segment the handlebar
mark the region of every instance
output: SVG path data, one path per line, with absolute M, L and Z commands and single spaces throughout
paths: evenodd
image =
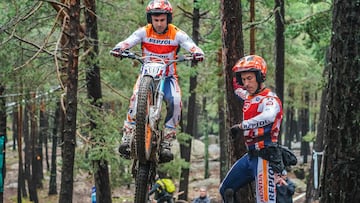
M 111 50 L 110 53 L 112 55 L 119 58 L 128 58 L 136 60 L 143 64 L 144 63 L 144 59 L 149 58 L 157 58 L 155 59 L 163 63 L 168 63 L 168 65 L 169 65 L 176 62 L 191 61 L 195 60 L 194 59 L 193 56 L 189 54 L 187 55 L 178 55 L 176 59 L 172 60 L 163 59 L 157 56 L 140 56 L 128 50 L 125 50 L 121 52 L 118 52 Z

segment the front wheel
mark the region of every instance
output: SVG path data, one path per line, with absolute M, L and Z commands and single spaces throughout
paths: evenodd
M 146 163 L 150 159 L 152 148 L 152 140 L 153 132 L 150 125 L 149 121 L 149 117 L 150 107 L 154 105 L 154 95 L 155 87 L 153 78 L 150 76 L 145 76 L 141 79 L 138 94 L 137 104 L 136 125 L 136 134 L 135 138 L 136 142 L 136 153 L 138 160 L 142 163 Z

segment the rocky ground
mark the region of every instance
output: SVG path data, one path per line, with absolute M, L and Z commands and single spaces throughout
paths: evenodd
M 197 196 L 199 187 L 203 186 L 207 186 L 209 191 L 209 196 L 216 202 L 220 202 L 220 196 L 218 192 L 219 181 L 219 166 L 218 155 L 219 149 L 215 146 L 210 146 L 211 149 L 210 156 L 212 160 L 209 164 L 210 172 L 210 177 L 204 180 L 204 165 L 202 153 L 203 151 L 203 145 L 201 142 L 197 142 L 192 145 L 197 147 L 193 149 L 192 155 L 193 154 L 190 171 L 189 200 L 190 200 Z M 7 170 L 4 185 L 4 203 L 10 203 L 17 202 L 17 185 L 18 169 L 17 152 L 13 151 L 9 148 L 6 153 L 7 161 L 6 166 Z M 86 203 L 90 202 L 90 195 L 93 182 L 92 176 L 86 172 L 79 171 L 76 175 L 74 182 L 74 189 L 73 198 L 75 203 Z M 112 189 L 113 199 L 113 203 L 122 202 L 120 203 L 131 202 L 125 199 L 131 199 L 133 193 L 133 185 L 131 185 L 130 189 L 126 187 L 116 188 Z M 44 188 L 38 191 L 38 194 L 40 203 L 52 203 L 58 202 L 58 195 L 49 196 L 47 193 L 48 191 L 48 183 L 49 179 L 48 174 L 45 174 Z M 303 194 L 307 185 L 303 184 L 304 180 L 298 179 L 293 172 L 289 172 L 289 176 L 294 181 L 297 186 L 296 194 L 294 196 L 294 203 L 304 202 Z M 60 171 L 58 171 L 58 176 L 57 180 L 58 184 L 58 192 L 60 188 Z M 24 202 L 29 202 L 25 197 Z M 299 163 L 301 163 L 301 158 L 299 158 Z M 306 169 L 306 166 L 300 166 Z

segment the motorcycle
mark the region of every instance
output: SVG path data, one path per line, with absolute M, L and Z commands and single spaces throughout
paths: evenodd
M 141 64 L 141 78 L 137 96 L 136 117 L 136 122 L 135 135 L 134 135 L 130 145 L 131 149 L 130 155 L 132 160 L 132 174 L 135 179 L 135 203 L 144 203 L 148 201 L 149 197 L 148 192 L 155 181 L 156 171 L 159 161 L 161 144 L 163 137 L 163 132 L 159 125 L 161 118 L 162 105 L 164 93 L 164 84 L 166 76 L 166 69 L 174 63 L 179 62 L 189 61 L 193 60 L 193 56 L 187 56 L 183 55 L 179 56 L 174 60 L 169 60 L 163 59 L 157 56 L 139 56 L 129 50 L 125 50 L 120 53 L 113 51 L 109 54 L 123 58 L 127 58 L 139 61 Z

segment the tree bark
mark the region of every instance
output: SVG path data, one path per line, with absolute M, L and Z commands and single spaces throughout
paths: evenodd
M 306 203 L 311 203 L 314 201 L 319 199 L 319 195 L 320 190 L 319 189 L 320 175 L 323 153 L 324 136 L 325 128 L 325 123 L 327 111 L 326 106 L 326 95 L 327 91 L 325 87 L 322 91 L 320 108 L 319 119 L 317 129 L 316 139 L 313 148 L 312 158 L 310 172 L 309 177 L 307 182 L 306 193 Z M 325 79 L 328 75 L 328 70 L 324 67 L 323 76 Z M 316 168 L 317 174 L 317 179 L 315 180 L 314 172 Z M 328 63 L 328 59 L 329 57 L 327 52 L 326 57 L 326 64 Z M 316 160 L 317 164 L 317 168 L 315 164 L 315 162 Z M 315 186 L 314 182 L 317 182 L 316 187 Z
M 193 137 L 196 133 L 195 128 L 196 117 L 197 115 L 195 114 L 196 110 L 196 94 L 195 90 L 197 86 L 197 75 L 190 77 L 190 82 L 189 91 L 190 95 L 188 99 L 187 123 L 185 132 Z M 181 177 L 179 189 L 185 192 L 179 196 L 179 200 L 187 200 L 188 195 L 188 191 L 189 179 L 190 169 L 181 169 Z M 193 12 L 193 16 L 192 20 L 193 24 L 192 34 L 192 38 L 195 43 L 198 44 L 200 34 L 199 36 L 200 23 L 199 25 L 200 17 L 200 12 L 198 8 L 194 7 Z M 180 144 L 180 152 L 181 156 L 185 161 L 190 162 L 191 153 L 192 139 L 186 140 L 186 144 Z M 191 65 L 193 67 L 197 65 L 197 61 L 193 61 Z M 198 0 L 193 0 L 195 6 Z
M 303 92 L 304 96 L 302 98 L 302 102 L 305 106 L 301 108 L 300 113 L 299 120 L 301 120 L 301 135 L 302 137 L 306 136 L 309 131 L 309 118 L 310 120 L 309 111 L 309 107 L 310 109 L 309 102 L 309 92 L 305 90 Z M 310 147 L 309 142 L 305 141 L 302 138 L 301 141 L 301 155 L 303 155 L 303 163 L 307 163 L 308 161 L 308 156 L 310 153 Z
M 242 118 L 242 102 L 235 96 L 232 84 L 234 75 L 233 74 L 232 69 L 235 64 L 244 54 L 243 47 L 242 20 L 242 13 L 240 1 L 234 0 L 221 0 L 222 44 L 222 52 L 225 86 L 226 92 L 225 92 L 227 104 L 226 109 L 226 129 L 230 129 L 230 126 L 240 122 Z M 229 160 L 228 164 L 232 164 L 246 152 L 245 142 L 243 136 L 236 136 L 236 140 L 228 140 L 228 146 L 221 146 L 229 149 L 229 157 L 221 157 L 221 159 L 226 158 Z M 237 199 L 243 202 L 252 202 L 251 197 L 253 196 L 250 191 L 251 183 L 248 187 L 242 188 L 237 194 Z M 225 133 L 229 135 L 229 130 Z
M 97 28 L 96 5 L 96 0 L 84 0 L 84 4 L 86 8 L 84 12 L 85 18 L 85 42 L 84 49 L 89 50 L 88 55 L 85 62 L 87 67 L 86 75 L 87 87 L 87 91 L 88 97 L 92 106 L 100 112 L 102 107 L 102 102 L 100 101 L 102 97 L 100 77 L 100 70 L 97 57 L 99 53 L 98 48 L 98 32 Z M 100 203 L 109 203 L 112 201 L 111 196 L 110 180 L 109 176 L 108 161 L 106 160 L 94 160 L 93 163 L 95 184 L 96 188 L 96 201 Z M 96 119 L 90 119 L 90 130 L 94 130 L 97 126 Z M 91 134 L 92 138 L 97 135 Z
M 327 101 L 327 113 L 325 121 L 325 157 L 323 171 L 324 176 L 322 180 L 320 203 L 334 202 L 338 203 L 355 202 L 360 202 L 360 195 L 359 191 L 360 179 L 360 155 L 359 151 L 360 147 L 360 130 L 359 126 L 360 120 L 360 108 L 358 108 L 360 101 L 360 59 L 360 16 L 358 15 L 360 8 L 359 1 L 347 0 L 333 0 L 332 29 L 332 36 L 330 50 L 330 60 L 328 64 L 329 78 Z
M 36 101 L 35 99 L 36 95 L 35 93 L 31 93 L 31 99 L 29 103 L 30 111 L 29 110 L 30 120 L 30 141 L 29 145 L 31 146 L 30 149 L 31 169 L 30 176 L 28 182 L 30 183 L 29 186 L 30 200 L 35 202 L 35 203 L 39 202 L 37 191 L 39 181 L 38 179 L 38 175 L 39 171 L 38 162 L 36 158 L 36 151 L 38 140 L 37 115 L 36 117 Z
M 222 90 L 225 89 L 224 78 L 224 72 L 222 68 L 222 49 L 219 49 L 218 52 L 217 57 L 218 73 L 219 77 L 217 82 L 218 90 L 218 96 L 217 103 L 219 118 L 219 142 L 220 146 L 228 146 L 228 139 L 225 126 L 226 125 L 225 120 L 225 98 Z M 223 180 L 225 177 L 229 168 L 227 152 L 227 148 L 225 147 L 220 147 L 220 180 Z
M 73 195 L 73 175 L 75 153 L 76 137 L 76 129 L 77 107 L 77 99 L 78 77 L 78 68 L 79 46 L 80 17 L 80 0 L 70 0 L 66 2 L 68 6 L 67 12 L 70 19 L 64 18 L 68 22 L 67 27 L 63 34 L 67 36 L 67 42 L 64 48 L 64 53 L 66 53 L 68 62 L 67 66 L 66 93 L 65 105 L 64 136 L 62 152 L 63 156 L 63 161 L 61 179 L 61 185 L 59 203 L 71 203 Z
M 53 123 L 52 136 L 52 141 L 51 160 L 50 175 L 49 186 L 49 190 L 48 194 L 51 195 L 57 194 L 57 178 L 56 180 L 57 174 L 57 142 L 58 142 L 57 138 L 60 131 L 60 123 L 63 123 L 61 113 L 62 113 L 61 109 L 61 105 L 60 101 L 56 103 L 56 107 Z
M 3 201 L 4 184 L 4 180 L 6 171 L 5 159 L 6 141 L 7 134 L 6 136 L 6 123 L 7 125 L 6 118 L 7 118 L 6 113 L 6 101 L 5 97 L 2 97 L 5 89 L 5 88 L 0 82 L 0 154 L 0 177 L 1 181 L 0 188 L 0 203 L 4 202 Z
M 276 35 L 275 42 L 275 91 L 277 95 L 282 102 L 282 105 L 284 105 L 284 71 L 285 45 L 285 39 L 284 35 L 285 27 L 285 11 L 284 0 L 275 0 L 275 37 Z M 282 139 L 282 134 L 281 132 L 283 127 L 281 127 L 278 139 L 281 143 Z

